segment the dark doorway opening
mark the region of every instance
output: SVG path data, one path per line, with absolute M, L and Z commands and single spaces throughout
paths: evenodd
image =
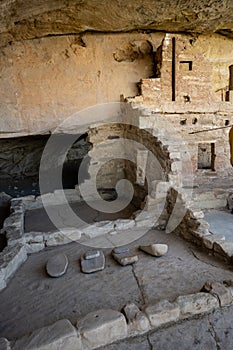
M 198 146 L 198 169 L 209 169 L 213 171 L 215 170 L 215 164 L 214 166 L 215 160 L 215 143 L 199 143 Z

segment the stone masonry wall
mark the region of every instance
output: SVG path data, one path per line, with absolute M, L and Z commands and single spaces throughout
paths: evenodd
M 150 103 L 158 107 L 170 102 L 185 103 L 201 103 L 202 108 L 215 102 L 228 101 L 227 92 L 229 89 L 230 74 L 229 69 L 233 62 L 232 57 L 232 42 L 219 36 L 214 35 L 210 36 L 201 36 L 197 38 L 185 35 L 167 34 L 164 39 L 156 54 L 156 75 L 150 79 L 141 79 L 141 88 L 143 99 L 145 103 Z
M 141 96 L 137 96 L 133 99 L 126 99 L 145 108 L 150 108 L 157 117 L 157 120 L 166 120 L 172 126 L 174 134 L 179 132 L 188 146 L 193 166 L 193 171 L 199 178 L 207 175 L 214 176 L 227 176 L 232 174 L 232 168 L 230 163 L 229 132 L 233 122 L 232 118 L 233 106 L 231 99 L 230 82 L 230 67 L 233 62 L 231 41 L 216 35 L 194 37 L 183 35 L 166 34 L 162 44 L 157 53 L 157 74 L 155 78 L 141 80 Z M 208 160 L 207 164 L 203 164 L 203 160 Z M 230 100 L 227 99 L 230 91 Z

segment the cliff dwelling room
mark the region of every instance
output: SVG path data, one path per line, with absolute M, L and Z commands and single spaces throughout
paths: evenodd
M 0 350 L 233 350 L 233 1 L 229 0 L 97 0 L 0 0 Z

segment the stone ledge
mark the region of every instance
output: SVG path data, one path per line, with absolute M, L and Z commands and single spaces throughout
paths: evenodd
M 23 245 L 17 244 L 12 247 L 6 247 L 0 254 L 0 290 L 4 289 L 6 286 L 8 281 L 19 267 L 20 267 L 23 262 L 25 262 L 27 258 L 27 254 L 26 249 Z

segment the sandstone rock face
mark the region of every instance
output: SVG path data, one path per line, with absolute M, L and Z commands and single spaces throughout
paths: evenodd
M 136 84 L 140 79 L 153 75 L 153 57 L 152 52 L 143 49 L 143 44 L 147 44 L 148 35 L 138 33 L 132 34 L 113 34 L 107 35 L 85 34 L 82 39 L 86 46 L 80 46 L 76 35 L 71 35 L 59 37 L 51 37 L 14 43 L 14 48 L 9 45 L 3 49 L 3 53 L 0 56 L 0 70 L 1 74 L 0 85 L 0 97 L 1 137 L 15 136 L 33 134 L 43 134 L 53 130 L 64 120 L 80 110 L 99 103 L 120 101 L 120 95 L 133 96 L 138 92 Z M 116 61 L 113 55 L 120 52 L 130 58 L 122 62 Z M 126 45 L 134 45 L 134 49 L 137 54 L 132 62 L 131 57 L 132 53 L 124 50 Z M 153 46 L 159 46 L 164 35 L 160 33 L 153 38 Z
M 122 31 L 129 31 L 141 29 L 152 30 L 164 30 L 173 32 L 182 31 L 194 32 L 199 33 L 215 31 L 228 35 L 232 35 L 233 25 L 233 2 L 225 0 L 207 0 L 187 1 L 183 0 L 179 1 L 165 0 L 161 3 L 159 0 L 153 1 L 148 0 L 122 1 L 110 1 L 86 0 L 80 1 L 76 0 L 72 0 L 68 2 L 61 0 L 56 1 L 36 0 L 31 0 L 30 5 L 23 1 L 9 0 L 2 0 L 0 7 L 0 34 L 1 43 L 5 45 L 9 41 L 36 38 L 51 35 L 55 35 L 71 33 L 81 33 L 85 31 L 117 32 Z M 82 45 L 82 40 L 80 37 L 80 42 Z

